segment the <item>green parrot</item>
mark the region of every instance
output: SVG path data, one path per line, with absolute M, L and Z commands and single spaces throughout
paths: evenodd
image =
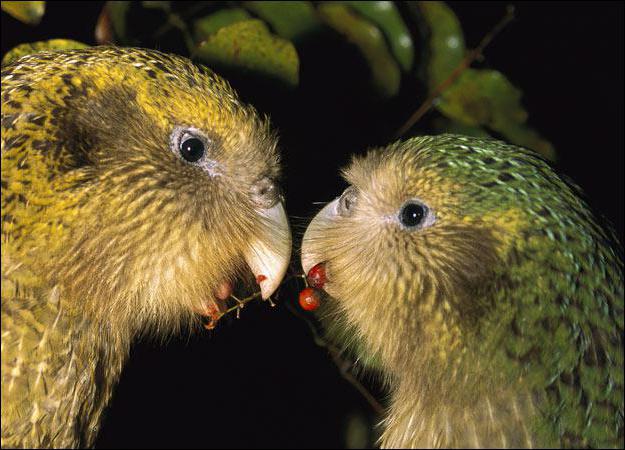
M 279 286 L 290 260 L 291 236 L 278 184 L 280 169 L 275 134 L 254 109 L 241 103 L 229 85 L 215 74 L 180 57 L 142 49 L 99 47 L 78 50 L 38 53 L 20 58 L 2 69 L 2 447 L 85 447 L 94 444 L 101 416 L 118 379 L 133 339 L 141 333 L 164 337 L 172 333 L 199 328 L 201 316 L 220 317 L 237 279 L 259 282 L 262 298 L 268 298 Z
M 418 137 L 373 150 L 363 157 L 355 157 L 343 173 L 350 186 L 317 214 L 304 234 L 301 259 L 305 273 L 320 264 L 325 268 L 327 299 L 318 311 L 332 336 L 338 336 L 367 364 L 381 371 L 392 392 L 381 438 L 381 447 L 624 447 L 623 416 L 623 253 L 614 234 L 594 217 L 575 184 L 557 175 L 545 161 L 531 151 L 494 140 L 448 135 Z

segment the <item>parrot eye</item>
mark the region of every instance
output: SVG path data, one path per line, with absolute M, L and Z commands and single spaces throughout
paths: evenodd
M 185 161 L 193 164 L 203 166 L 207 164 L 205 156 L 212 141 L 198 130 L 194 128 L 176 127 L 173 131 L 171 137 L 171 150 Z
M 422 228 L 432 225 L 434 222 L 434 216 L 431 210 L 424 204 L 416 200 L 410 200 L 404 204 L 400 210 L 399 215 L 399 220 L 402 225 L 409 230 L 413 229 Z
M 338 203 L 337 209 L 337 213 L 342 216 L 348 216 L 350 215 L 357 200 L 357 191 L 353 186 L 349 186 L 344 192 L 341 196 Z
M 203 156 L 205 152 L 204 143 L 199 139 L 194 137 L 190 137 L 182 141 L 180 145 L 180 154 L 186 161 L 191 162 L 196 162 Z

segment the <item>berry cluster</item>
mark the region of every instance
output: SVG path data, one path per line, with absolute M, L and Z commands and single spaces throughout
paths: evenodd
M 309 286 L 302 290 L 299 295 L 299 303 L 302 308 L 307 311 L 314 311 L 320 306 L 321 300 L 320 290 L 322 289 L 327 280 L 324 263 L 319 263 L 310 269 L 307 275 L 307 283 Z

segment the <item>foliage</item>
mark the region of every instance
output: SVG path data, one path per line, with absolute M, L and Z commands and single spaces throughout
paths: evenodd
M 2 65 L 5 65 L 23 56 L 47 50 L 61 50 L 78 49 L 88 47 L 86 44 L 72 40 L 62 39 L 53 39 L 46 41 L 42 41 L 31 43 L 27 43 L 21 44 L 13 48 L 2 57 Z
M 45 1 L 1 1 L 1 9 L 6 12 L 21 22 L 31 25 L 35 25 L 39 24 L 45 12 Z
M 452 10 L 443 2 L 342 1 L 338 2 L 278 1 L 254 2 L 218 2 L 119 1 L 106 3 L 96 27 L 96 41 L 100 44 L 136 45 L 181 53 L 229 77 L 250 80 L 265 88 L 290 91 L 299 87 L 304 72 L 312 70 L 300 61 L 311 52 L 334 51 L 333 44 L 338 42 L 359 55 L 366 68 L 353 83 L 363 87 L 362 96 L 380 104 L 391 104 L 407 91 L 414 95 L 413 110 L 433 94 L 436 113 L 410 127 L 406 135 L 450 131 L 481 136 L 490 134 L 520 145 L 532 148 L 548 158 L 556 159 L 552 145 L 526 124 L 528 114 L 522 106 L 522 93 L 498 70 L 467 67 L 467 50 L 460 22 Z M 45 2 L 2 2 L 2 8 L 18 19 L 31 24 L 37 23 L 43 13 Z M 20 47 L 6 56 L 3 63 L 29 51 L 39 51 L 46 48 L 69 48 L 67 41 L 55 40 Z M 338 74 L 351 68 L 333 66 L 326 69 Z M 336 76 L 336 83 L 341 83 L 341 76 Z
M 210 66 L 231 67 L 240 71 L 249 71 L 259 76 L 264 76 L 281 81 L 288 85 L 297 85 L 299 71 L 297 54 L 294 47 L 290 42 L 271 34 L 266 25 L 258 19 L 250 19 L 233 23 L 219 28 L 216 32 L 209 35 L 198 47 L 195 52 L 196 58 L 201 61 L 206 61 Z

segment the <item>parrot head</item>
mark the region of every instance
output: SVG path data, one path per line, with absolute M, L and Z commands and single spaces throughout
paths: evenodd
M 499 165 L 504 159 L 532 171 L 543 162 L 522 152 L 506 155 L 478 142 L 464 141 L 461 137 L 419 138 L 370 151 L 366 156 L 355 156 L 343 175 L 350 185 L 339 198 L 331 202 L 312 220 L 303 239 L 302 263 L 305 273 L 317 263 L 324 263 L 328 280 L 323 289 L 334 299 L 321 314 L 328 314 L 354 328 L 368 350 L 391 366 L 409 364 L 405 355 L 424 357 L 424 352 L 448 352 L 456 346 L 463 346 L 462 335 L 487 317 L 491 305 L 483 304 L 478 293 L 496 278 L 495 274 L 503 262 L 511 241 L 522 228 L 530 225 L 531 215 L 511 199 L 515 196 L 508 183 L 498 182 Z
M 305 273 L 320 263 L 325 266 L 327 299 L 318 312 L 330 336 L 357 353 L 358 360 L 381 371 L 394 391 L 383 447 L 504 445 L 588 445 L 622 436 L 622 420 L 612 410 L 622 411 L 622 370 L 623 296 L 622 257 L 613 235 L 597 221 L 574 184 L 558 176 L 548 164 L 533 152 L 494 140 L 444 135 L 417 137 L 355 157 L 343 174 L 350 186 L 316 215 L 303 236 L 301 261 Z M 589 407 L 588 402 L 606 402 L 605 413 Z
M 223 308 L 235 281 L 251 271 L 258 281 L 264 299 L 278 288 L 290 258 L 290 232 L 279 187 L 280 168 L 275 135 L 254 109 L 241 103 L 226 81 L 186 59 L 154 51 L 122 48 L 94 48 L 83 50 L 35 54 L 16 61 L 6 82 L 18 107 L 11 118 L 17 122 L 35 120 L 8 143 L 3 160 L 27 158 L 33 169 L 28 172 L 7 166 L 2 179 L 29 180 L 36 189 L 30 195 L 37 205 L 27 198 L 15 210 L 37 224 L 37 234 L 16 226 L 11 232 L 22 251 L 41 252 L 51 255 L 40 259 L 51 284 L 59 286 L 70 297 L 84 300 L 75 303 L 76 308 L 93 309 L 98 316 L 123 318 L 133 323 L 177 325 L 196 311 L 209 315 Z

